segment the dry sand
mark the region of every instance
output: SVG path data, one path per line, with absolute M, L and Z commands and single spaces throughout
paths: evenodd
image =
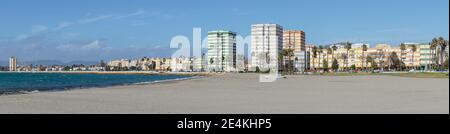
M 289 76 L 272 83 L 259 83 L 257 74 L 227 74 L 218 76 L 211 76 L 197 79 L 146 85 L 119 86 L 113 87 L 84 89 L 54 92 L 45 92 L 16 95 L 8 95 L 0 96 L 0 113 L 118 113 L 187 114 L 192 113 L 196 114 L 235 113 L 257 113 L 280 114 L 288 113 L 293 114 L 388 114 L 449 114 L 449 79 L 408 78 L 389 76 Z

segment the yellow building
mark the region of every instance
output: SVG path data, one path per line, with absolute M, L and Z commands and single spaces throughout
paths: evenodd
M 420 48 L 418 44 L 407 44 L 405 50 L 403 51 L 398 47 L 393 47 L 387 44 L 379 44 L 372 48 L 368 46 L 367 51 L 363 51 L 362 45 L 355 45 L 349 50 L 342 46 L 337 47 L 338 49 L 329 53 L 327 48 L 325 48 L 321 51 L 317 52 L 317 56 L 315 58 L 312 49 L 309 50 L 311 54 L 310 57 L 310 65 L 311 69 L 323 69 L 323 59 L 327 59 L 325 60 L 328 61 L 328 68 L 332 67 L 333 58 L 337 60 L 339 65 L 339 69 L 342 70 L 346 68 L 349 68 L 354 65 L 358 69 L 368 68 L 372 66 L 371 62 L 367 62 L 367 57 L 370 56 L 376 62 L 378 67 L 382 66 L 387 67 L 389 66 L 390 58 L 389 58 L 392 52 L 396 52 L 400 59 L 405 65 L 406 68 L 414 68 L 420 66 L 420 56 L 421 58 Z M 413 45 L 415 45 L 415 51 L 413 51 Z

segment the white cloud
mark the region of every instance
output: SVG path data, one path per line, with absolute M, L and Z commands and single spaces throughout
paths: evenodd
M 64 21 L 62 22 L 60 22 L 57 27 L 58 30 L 61 29 L 68 27 L 74 24 L 72 22 L 68 22 Z
M 81 19 L 77 21 L 78 23 L 83 24 L 91 23 L 103 20 L 108 19 L 112 17 L 112 15 L 102 15 L 100 16 L 93 17 L 91 18 L 87 18 Z
M 74 48 L 74 46 L 69 44 L 63 44 L 65 45 L 60 45 L 56 47 L 56 49 L 64 51 L 73 50 Z
M 32 32 L 31 30 L 32 34 L 37 34 L 45 31 L 49 29 L 48 28 L 47 26 L 39 25 L 36 25 L 32 26 Z
M 16 41 L 20 41 L 26 39 L 30 37 L 30 35 L 26 34 L 22 34 L 17 36 L 16 36 L 14 40 Z
M 47 26 L 41 25 L 33 25 L 31 29 L 31 33 L 27 34 L 21 34 L 15 37 L 14 40 L 15 41 L 21 41 L 27 39 L 31 37 L 36 36 L 48 30 L 49 28 Z
M 81 49 L 86 50 L 96 50 L 101 49 L 101 46 L 99 41 L 97 40 L 94 41 L 81 47 Z
M 138 10 L 134 12 L 128 14 L 120 15 L 115 16 L 116 19 L 120 19 L 125 18 L 136 16 L 142 15 L 146 13 L 146 11 L 142 10 Z

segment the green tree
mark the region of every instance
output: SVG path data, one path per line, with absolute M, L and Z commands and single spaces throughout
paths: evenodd
M 350 68 L 352 70 L 356 70 L 356 65 L 352 64 Z
M 362 56 L 363 60 L 361 61 L 362 63 L 362 68 L 366 70 L 367 70 L 365 66 L 364 65 L 364 60 L 366 57 L 365 58 L 365 53 L 368 49 L 368 46 L 365 44 L 363 44 L 362 47 Z
M 283 71 L 291 72 L 292 70 L 293 64 L 292 57 L 294 57 L 294 50 L 292 49 L 283 49 L 282 52 L 279 53 L 279 60 L 280 58 L 283 62 L 287 62 L 285 63 L 284 63 L 283 67 Z
M 325 59 L 323 59 L 323 70 L 327 72 L 328 72 L 328 61 Z
M 404 52 L 406 49 L 406 45 L 403 43 L 401 43 L 400 47 L 401 53 L 400 57 L 401 55 L 400 59 L 403 63 L 404 61 L 403 60 Z
M 315 59 L 317 58 L 318 48 L 315 46 L 313 46 L 312 50 L 313 56 L 313 60 L 312 58 L 313 64 L 313 66 L 312 66 L 314 70 L 316 70 L 315 65 Z
M 371 70 L 375 69 L 372 67 L 375 65 L 372 64 L 374 60 L 373 59 L 371 56 L 368 56 L 364 59 L 366 59 L 365 64 L 366 62 L 366 67 L 368 63 L 371 63 L 371 68 L 370 66 Z
M 439 42 L 437 38 L 433 38 L 430 44 L 430 51 L 432 56 L 432 60 L 433 64 L 432 63 L 432 68 L 435 68 L 437 64 L 437 62 L 436 49 L 439 44 Z
M 442 67 L 444 66 L 445 58 L 445 50 L 449 43 L 449 42 L 442 37 L 440 37 L 438 38 L 439 42 L 440 52 L 439 57 L 440 55 L 439 60 L 440 62 Z
M 442 67 L 443 67 L 445 59 L 445 50 L 448 45 L 449 42 L 442 37 L 437 37 L 439 38 L 433 38 L 432 42 L 430 44 L 430 48 L 433 53 L 434 50 L 433 57 L 434 55 L 433 61 L 435 61 L 435 65 L 437 66 L 438 65 Z M 437 53 L 436 52 L 436 48 L 439 48 L 440 51 Z M 436 54 L 437 55 L 439 56 L 437 58 Z
M 332 68 L 336 73 L 339 68 L 339 65 L 337 59 L 333 59 L 332 66 Z
M 394 69 L 399 70 L 402 68 L 404 63 L 401 61 L 396 52 L 392 52 L 390 56 L 389 55 L 391 67 L 392 66 L 394 67 Z
M 319 57 L 318 62 L 319 60 L 319 69 L 320 67 L 321 57 L 320 59 L 322 52 L 323 54 L 323 49 L 325 48 L 321 45 L 320 44 L 318 51 L 319 56 L 317 57 Z
M 329 59 L 329 58 L 330 57 L 328 56 L 333 54 L 333 52 L 332 48 L 328 47 L 330 48 L 327 48 L 327 63 Z M 332 56 L 332 58 L 333 58 L 333 57 Z
M 335 45 L 333 45 L 332 48 L 333 52 L 332 53 L 332 59 L 334 59 L 334 52 L 339 48 Z
M 412 57 L 412 67 L 415 68 L 414 61 L 415 53 L 417 50 L 417 46 L 415 45 L 411 45 Z
M 352 48 L 352 43 L 348 42 L 346 42 L 345 47 L 347 53 L 347 57 L 345 61 L 346 62 L 345 65 L 346 63 L 346 68 L 348 68 L 348 63 L 349 65 L 348 61 L 349 63 L 348 59 L 350 56 L 349 57 L 349 52 Z
M 444 63 L 444 68 L 449 69 L 449 59 L 447 58 Z

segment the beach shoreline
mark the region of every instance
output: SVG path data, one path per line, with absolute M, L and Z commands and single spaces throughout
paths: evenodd
M 187 114 L 191 113 L 200 114 L 246 113 L 251 114 L 368 114 L 444 114 L 449 112 L 449 104 L 448 79 L 420 78 L 410 78 L 391 76 L 308 76 L 288 76 L 271 83 L 259 83 L 257 74 L 223 74 L 178 81 L 174 81 L 152 84 L 120 86 L 115 86 L 103 88 L 91 88 L 87 90 L 72 90 L 53 92 L 43 92 L 24 94 L 0 96 L 0 113 L 12 114 L 19 113 L 45 114 L 49 113 L 66 114 L 107 113 L 130 114 Z
M 54 73 L 73 74 L 135 74 L 154 75 L 170 75 L 197 76 L 203 76 L 218 75 L 222 73 L 219 73 L 201 72 L 162 72 L 144 71 L 12 71 L 14 72 L 6 71 L 0 71 L 0 73 Z
M 113 87 L 124 87 L 136 85 L 140 85 L 142 86 L 152 84 L 161 84 L 174 82 L 201 78 L 207 76 L 201 75 L 198 76 L 194 75 L 189 75 L 190 77 L 181 78 L 162 80 L 151 81 L 143 82 L 129 83 L 113 85 L 100 86 L 86 87 L 76 87 L 60 89 L 59 88 L 50 90 L 39 91 L 39 90 L 26 91 L 22 91 L 7 93 L 0 93 L 0 96 L 15 95 L 31 94 L 40 93 L 62 92 L 66 91 L 75 90 L 85 90 L 96 89 L 100 88 L 105 89 Z

